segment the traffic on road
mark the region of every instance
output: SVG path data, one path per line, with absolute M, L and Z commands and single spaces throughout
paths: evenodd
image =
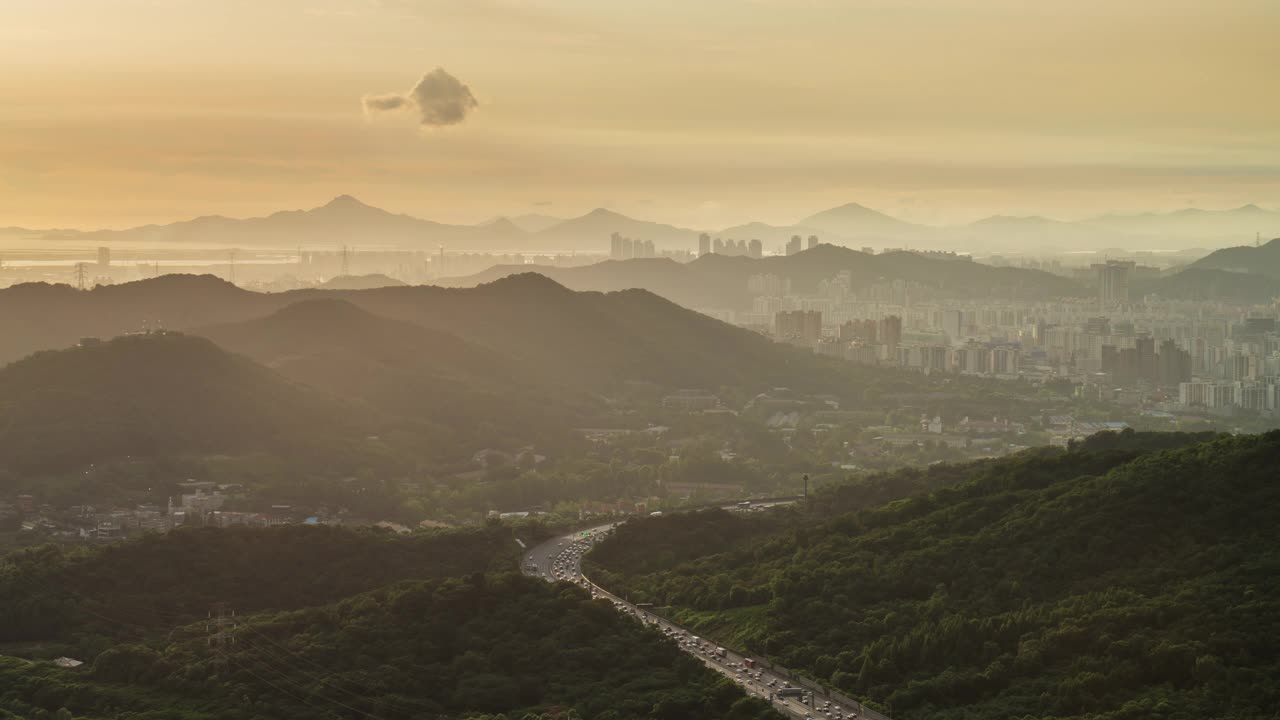
M 581 569 L 582 558 L 595 542 L 610 533 L 617 523 L 610 523 L 579 531 L 547 541 L 531 549 L 522 561 L 524 571 L 552 582 L 563 581 L 579 585 L 591 593 L 592 598 L 609 600 L 619 612 L 631 615 L 675 642 L 683 650 L 740 685 L 747 694 L 762 698 L 791 718 L 814 720 L 846 720 L 866 718 L 861 707 L 844 705 L 796 686 L 755 659 L 743 656 L 696 635 L 684 628 L 654 614 L 647 609 L 617 597 L 597 586 L 584 576 Z

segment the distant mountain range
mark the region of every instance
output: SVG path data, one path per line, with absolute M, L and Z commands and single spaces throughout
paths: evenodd
M 641 287 L 686 307 L 743 310 L 750 309 L 753 300 L 747 284 L 752 275 L 773 275 L 790 281 L 793 293 L 816 294 L 820 283 L 846 272 L 852 289 L 898 281 L 917 284 L 954 298 L 996 298 L 1028 300 L 1086 295 L 1087 289 L 1070 279 L 1035 270 L 992 266 L 953 256 L 933 256 L 910 252 L 869 254 L 835 245 L 823 244 L 790 256 L 774 256 L 757 259 L 710 254 L 684 264 L 668 259 L 609 261 L 581 267 L 565 268 L 518 265 L 497 266 L 471 276 L 442 279 L 441 284 L 467 288 L 533 269 L 574 290 L 610 291 Z
M 0 235 L 10 243 L 71 243 L 101 245 L 159 244 L 204 247 L 257 247 L 272 248 L 358 246 L 380 246 L 433 251 L 442 246 L 458 252 L 512 252 L 605 251 L 612 233 L 652 241 L 661 249 L 696 250 L 699 230 L 632 218 L 601 207 L 572 219 L 536 214 L 497 218 L 475 225 L 447 224 L 382 210 L 343 194 L 321 206 L 307 210 L 280 211 L 264 217 L 237 219 L 214 215 L 162 225 L 147 225 L 128 229 L 85 231 L 53 229 L 0 228 Z M 1133 250 L 1219 247 L 1250 242 L 1260 233 L 1264 237 L 1280 236 L 1280 212 L 1249 205 L 1224 211 L 1189 209 L 1164 214 L 1112 215 L 1072 222 L 1036 217 L 993 216 L 967 225 L 939 227 L 908 222 L 853 202 L 810 215 L 789 226 L 754 222 L 706 232 L 720 238 L 760 239 L 769 250 L 778 247 L 793 235 L 817 235 L 825 242 L 847 246 L 904 247 L 981 252 L 1020 252 L 1067 245 L 1074 249 L 1124 248 Z

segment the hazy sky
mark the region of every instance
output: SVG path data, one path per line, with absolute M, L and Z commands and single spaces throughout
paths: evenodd
M 962 221 L 993 213 L 1074 216 L 1108 211 L 1280 204 L 1280 3 L 1275 0 L 824 0 L 2 0 L 0 21 L 0 226 L 118 227 L 216 213 L 243 216 L 318 205 L 343 192 L 392 210 L 447 221 L 478 221 L 491 215 L 536 212 L 566 216 L 604 205 L 639 216 L 705 228 L 751 219 L 782 223 L 841 202 L 857 201 L 918 222 Z M 427 109 L 413 105 L 420 92 L 455 92 L 464 84 L 472 96 Z M 423 127 L 428 115 L 453 124 Z M 418 82 L 438 66 L 447 72 Z

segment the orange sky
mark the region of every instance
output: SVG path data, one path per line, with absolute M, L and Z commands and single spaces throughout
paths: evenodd
M 857 201 L 918 222 L 959 222 L 994 213 L 1072 217 L 1109 211 L 1280 204 L 1280 96 L 1273 88 L 1280 63 L 1280 2 L 1145 0 L 1045 3 L 1005 0 L 196 0 L 5 0 L 0 18 L 0 226 L 118 227 L 216 213 L 243 216 L 318 205 L 343 192 L 392 210 L 458 223 L 529 211 L 568 216 L 600 206 L 685 225 L 714 228 L 752 218 L 781 223 L 834 204 Z M 457 125 L 423 129 L 412 112 L 365 113 L 364 96 L 409 92 L 424 74 L 441 66 L 471 89 L 479 105 Z

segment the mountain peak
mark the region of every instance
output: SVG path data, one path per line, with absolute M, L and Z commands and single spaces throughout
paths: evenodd
M 878 212 L 856 202 L 849 202 L 830 209 L 826 212 L 836 212 L 840 211 L 855 212 L 874 212 L 878 214 Z
M 573 294 L 567 288 L 546 276 L 535 272 L 524 272 L 503 277 L 477 287 L 500 293 L 537 294 L 544 295 L 549 293 L 566 294 Z
M 340 194 L 331 200 L 322 207 L 327 208 L 364 208 L 369 206 L 353 196 L 348 194 Z
M 916 229 L 914 225 L 855 202 L 850 202 L 815 214 L 801 220 L 797 225 L 814 228 L 822 232 L 833 233 L 837 235 L 854 236 L 866 233 L 874 234 L 901 230 Z
M 508 233 L 515 234 L 522 234 L 526 231 L 507 217 L 502 216 L 496 218 L 484 225 L 490 232 Z
M 343 194 L 335 197 L 324 205 L 317 208 L 312 212 L 337 215 L 350 214 L 384 213 L 387 212 L 365 203 L 350 194 Z

